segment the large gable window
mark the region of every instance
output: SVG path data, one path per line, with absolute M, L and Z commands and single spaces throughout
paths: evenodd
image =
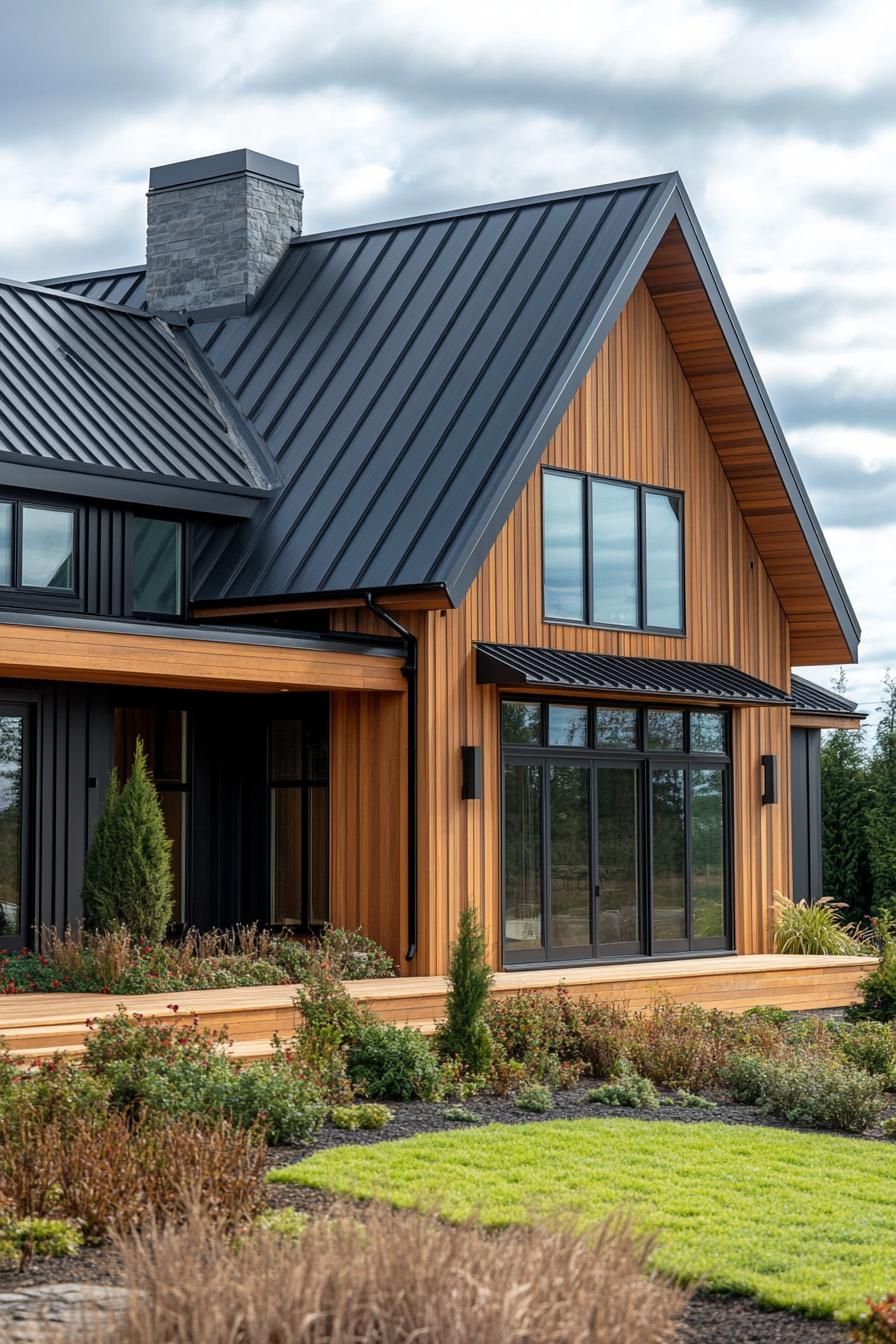
M 679 492 L 556 470 L 543 471 L 544 613 L 547 620 L 627 629 L 681 633 L 684 625 L 683 578 L 683 497 Z
M 75 531 L 76 515 L 73 509 L 25 504 L 14 501 L 0 501 L 0 587 L 72 594 L 75 589 Z

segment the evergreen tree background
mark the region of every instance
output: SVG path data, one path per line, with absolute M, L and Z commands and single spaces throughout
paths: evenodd
M 867 917 L 871 913 L 872 889 L 868 850 L 869 768 L 863 732 L 850 729 L 839 729 L 824 735 L 821 751 L 822 843 L 823 891 L 831 899 L 848 907 L 842 914 L 851 921 Z M 845 693 L 845 677 L 842 671 L 833 689 Z
M 867 815 L 867 845 L 873 897 L 873 906 L 875 914 L 896 913 L 896 679 L 888 672 L 884 682 L 885 697 L 868 768 L 869 800 Z
M 167 835 L 161 805 L 148 765 L 142 738 L 137 739 L 132 770 L 120 789 L 116 771 L 112 770 L 102 812 L 86 859 L 82 897 L 87 927 L 100 931 L 123 926 L 138 941 L 160 942 L 172 918 L 173 878 L 171 864 L 171 842 Z

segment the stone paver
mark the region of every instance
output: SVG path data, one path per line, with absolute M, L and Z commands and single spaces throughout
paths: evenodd
M 0 1293 L 0 1339 L 5 1344 L 45 1344 L 49 1330 L 65 1331 L 64 1337 L 79 1342 L 85 1340 L 84 1327 L 89 1322 L 112 1322 L 124 1312 L 128 1293 L 123 1287 L 85 1283 L 53 1283 Z

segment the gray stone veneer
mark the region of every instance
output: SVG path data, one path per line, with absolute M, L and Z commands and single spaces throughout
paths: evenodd
M 300 187 L 281 183 L 245 170 L 238 174 L 149 191 L 148 206 L 146 295 L 148 307 L 154 311 L 195 313 L 214 308 L 243 304 L 257 293 L 282 255 L 291 238 L 301 233 L 303 192 Z

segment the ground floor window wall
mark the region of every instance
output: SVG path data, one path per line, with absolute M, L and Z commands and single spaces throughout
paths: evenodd
M 551 701 L 506 699 L 501 707 L 503 822 L 504 955 L 508 964 L 591 960 L 721 950 L 730 948 L 731 860 L 730 715 L 717 710 L 658 709 Z

